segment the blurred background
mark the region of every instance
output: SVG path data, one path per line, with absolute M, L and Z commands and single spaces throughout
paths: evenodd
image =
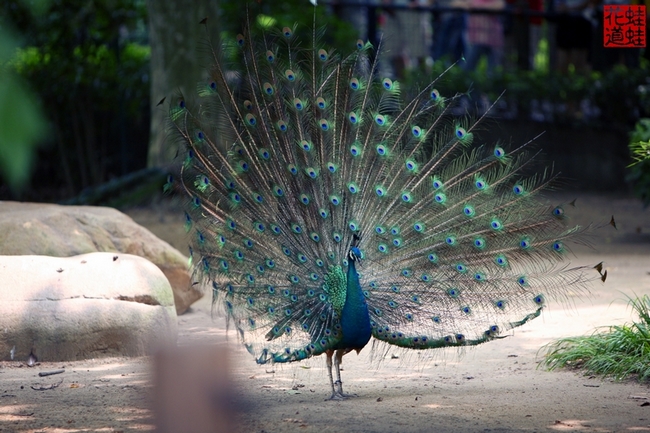
M 53 0 L 4 0 L 0 5 L 0 199 L 114 206 L 122 208 L 158 200 L 176 153 L 176 143 L 167 136 L 167 97 L 194 92 L 210 61 L 207 41 L 235 37 L 248 14 L 243 1 Z M 379 75 L 400 80 L 407 94 L 440 77 L 435 85 L 442 95 L 464 94 L 454 115 L 485 116 L 479 132 L 480 141 L 522 144 L 534 138 L 546 164 L 562 174 L 567 190 L 637 194 L 647 205 L 650 200 L 650 162 L 647 158 L 635 164 L 629 147 L 650 140 L 650 52 L 643 48 L 603 48 L 603 0 L 379 0 L 360 2 L 334 0 L 317 5 L 317 24 L 326 26 L 325 41 L 342 52 L 353 49 L 359 37 L 380 47 Z M 256 22 L 275 27 L 291 26 L 298 21 L 301 31 L 311 32 L 314 8 L 308 0 L 255 1 Z M 628 4 L 627 0 L 615 0 L 615 4 Z

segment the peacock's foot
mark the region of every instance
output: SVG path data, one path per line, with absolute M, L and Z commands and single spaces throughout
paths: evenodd
M 325 401 L 341 401 L 349 399 L 349 398 L 358 397 L 358 395 L 356 394 L 348 394 L 339 392 L 335 392 Z

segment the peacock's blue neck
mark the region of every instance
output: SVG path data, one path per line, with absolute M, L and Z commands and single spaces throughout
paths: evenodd
M 362 349 L 368 342 L 371 335 L 371 328 L 369 314 L 366 299 L 363 293 L 360 283 L 354 260 L 349 260 L 348 263 L 345 303 L 341 312 L 341 322 L 343 337 L 341 341 L 337 344 L 336 348 L 341 349 Z

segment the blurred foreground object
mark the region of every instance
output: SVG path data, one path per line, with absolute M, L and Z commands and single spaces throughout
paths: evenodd
M 231 432 L 233 424 L 233 413 L 230 400 L 231 386 L 229 379 L 229 358 L 225 347 L 206 346 L 200 347 L 168 348 L 160 351 L 154 358 L 155 407 L 157 431 L 161 433 L 177 433 L 181 432 L 204 433 L 212 433 Z

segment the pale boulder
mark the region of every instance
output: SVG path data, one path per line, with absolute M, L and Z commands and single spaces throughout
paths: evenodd
M 0 255 L 45 255 L 59 257 L 65 257 L 94 252 L 116 252 L 137 255 L 145 258 L 157 265 L 167 277 L 173 289 L 177 314 L 183 314 L 192 303 L 201 298 L 203 294 L 197 285 L 192 285 L 188 271 L 188 259 L 177 250 L 154 235 L 148 230 L 134 222 L 131 218 L 115 209 L 107 207 L 81 206 L 64 206 L 51 204 L 27 203 L 0 201 Z
M 146 259 L 133 255 L 109 253 L 92 253 L 65 258 L 42 256 L 0 256 L 0 360 L 27 360 L 31 351 L 40 361 L 62 361 L 111 356 L 142 356 L 150 354 L 158 347 L 176 344 L 177 320 L 172 290 L 167 279 L 160 269 Z

